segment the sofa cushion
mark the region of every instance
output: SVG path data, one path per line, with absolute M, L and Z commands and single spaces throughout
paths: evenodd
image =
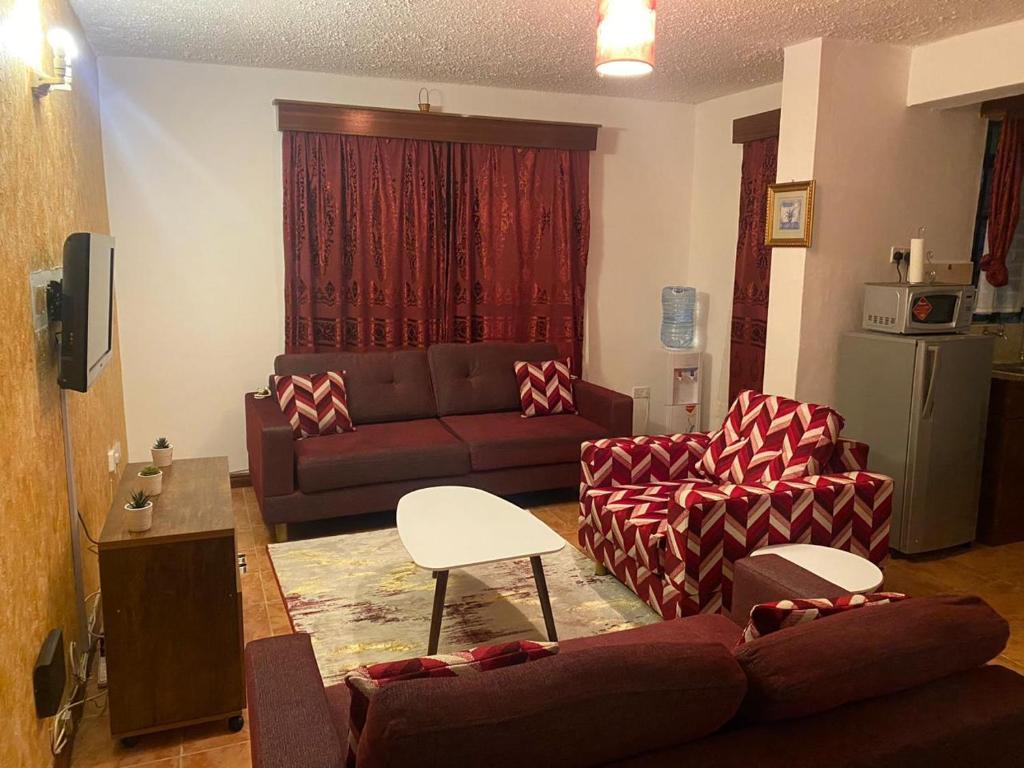
M 433 477 L 454 476 L 469 473 L 470 465 L 467 447 L 455 437 L 436 418 L 413 421 L 362 425 L 357 432 L 313 438 L 296 442 L 295 448 L 298 486 L 301 491 L 310 493 L 354 486 Z
M 563 360 L 549 360 L 537 362 L 516 361 L 514 368 L 520 395 L 520 403 L 523 417 L 530 417 L 569 413 L 576 413 L 571 372 L 571 361 L 567 358 Z
M 520 397 L 513 366 L 516 361 L 540 361 L 553 359 L 557 353 L 556 346 L 548 343 L 521 343 L 484 342 L 471 344 L 451 343 L 432 345 L 427 353 L 439 416 L 520 410 Z
M 756 604 L 750 611 L 749 619 L 740 642 L 750 642 L 760 637 L 801 624 L 865 607 L 875 607 L 907 599 L 905 594 L 891 592 L 876 592 L 878 593 L 845 595 L 834 599 L 822 598 L 802 598 L 786 599 Z
M 719 483 L 752 483 L 800 477 L 819 474 L 831 457 L 844 422 L 838 412 L 826 407 L 745 390 L 740 393 L 728 412 L 721 428 L 713 434 L 699 465 L 701 474 Z
M 865 610 L 849 611 L 824 620 L 807 623 L 743 644 L 734 652 L 748 679 L 749 689 L 742 713 L 747 721 L 766 722 L 807 716 L 852 702 L 908 689 L 985 664 L 1003 651 L 1009 636 L 1009 624 L 977 596 L 941 596 L 914 598 Z
M 430 678 L 434 679 L 455 677 L 492 671 L 552 656 L 558 652 L 558 643 L 543 643 L 521 640 L 495 645 L 483 646 L 460 652 L 378 663 L 354 669 L 344 677 L 351 698 L 348 733 L 348 767 L 353 768 L 356 762 L 359 740 L 370 708 L 377 695 L 384 687 L 400 682 Z
M 436 417 L 437 413 L 425 350 L 396 350 L 368 352 L 341 352 L 279 355 L 275 360 L 275 372 L 279 374 L 305 374 L 330 370 L 344 370 L 349 397 L 349 412 L 355 425 Z
M 579 461 L 582 442 L 606 435 L 604 428 L 577 415 L 555 415 L 541 419 L 524 419 L 518 411 L 512 412 L 449 416 L 440 419 L 451 432 L 468 445 L 473 471 L 484 471 L 511 467 L 544 465 Z
M 342 370 L 304 375 L 274 376 L 274 388 L 279 406 L 291 425 L 295 439 L 321 436 L 353 431 L 354 427 L 349 414 L 347 393 Z
M 525 766 L 576 766 L 599 765 L 705 736 L 723 726 L 733 715 L 744 697 L 745 678 L 727 649 L 717 643 L 705 644 L 650 644 L 593 648 L 474 676 L 433 680 L 415 680 L 385 688 L 376 697 L 360 741 L 358 757 L 360 768 L 385 766 L 521 768 Z

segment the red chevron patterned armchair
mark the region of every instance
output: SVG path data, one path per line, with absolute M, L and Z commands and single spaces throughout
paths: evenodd
M 583 444 L 579 528 L 580 546 L 667 619 L 730 608 L 733 563 L 761 546 L 789 542 L 813 543 L 851 551 L 883 566 L 887 562 L 892 479 L 866 471 L 868 446 L 838 437 L 844 423 L 840 414 L 826 407 L 745 391 L 737 397 L 718 432 L 594 440 Z

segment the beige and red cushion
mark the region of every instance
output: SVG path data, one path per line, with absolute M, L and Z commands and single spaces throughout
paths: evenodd
M 519 389 L 522 413 L 523 417 L 528 417 L 576 413 L 573 394 L 571 372 L 569 359 L 534 362 L 517 361 L 513 364 Z
M 478 647 L 467 651 L 387 662 L 356 668 L 344 677 L 351 696 L 349 738 L 347 766 L 351 768 L 355 765 L 358 743 L 373 698 L 383 687 L 401 681 L 426 678 L 453 677 L 490 671 L 553 656 L 558 652 L 558 644 L 527 641 L 516 641 L 503 644 Z
M 347 393 L 342 371 L 330 371 L 307 375 L 281 375 L 273 377 L 278 404 L 290 422 L 296 439 L 354 431 L 354 427 L 348 411 Z
M 719 483 L 740 484 L 792 479 L 819 474 L 833 453 L 844 421 L 837 412 L 825 406 L 803 403 L 782 397 L 762 394 L 747 390 L 740 393 L 730 409 L 720 429 L 713 434 L 699 464 L 700 474 Z
M 908 597 L 904 594 L 892 592 L 880 592 L 866 595 L 858 594 L 844 596 L 833 600 L 821 598 L 784 600 L 758 604 L 751 609 L 749 621 L 738 644 L 742 644 L 786 628 L 867 606 L 877 606 L 902 601 Z

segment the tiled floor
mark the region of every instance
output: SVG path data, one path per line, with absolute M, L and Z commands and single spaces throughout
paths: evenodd
M 893 560 L 886 573 L 886 588 L 915 595 L 960 592 L 980 594 L 1010 621 L 1012 634 L 1009 646 L 999 662 L 1024 674 L 1024 543 L 993 548 L 977 547 L 926 560 Z M 250 768 L 248 727 L 236 734 L 228 733 L 225 723 L 214 723 L 142 738 L 137 746 L 127 750 L 110 738 L 107 713 L 88 704 L 75 745 L 72 761 L 73 768 L 117 768 L 124 766 L 155 768 Z M 251 487 L 233 491 L 238 547 L 247 556 L 248 571 L 242 578 L 245 641 L 291 632 L 290 623 L 265 548 L 271 537 L 259 514 Z M 575 545 L 577 504 L 568 496 L 519 500 L 554 530 Z M 352 521 L 336 521 L 295 528 L 291 533 L 294 538 L 327 535 L 393 524 L 393 515 L 383 515 Z

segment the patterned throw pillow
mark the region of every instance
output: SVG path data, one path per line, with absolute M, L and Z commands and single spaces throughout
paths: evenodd
M 750 618 L 738 646 L 779 630 L 862 607 L 883 605 L 908 599 L 905 594 L 890 592 L 879 592 L 865 595 L 857 594 L 841 597 L 834 600 L 822 599 L 804 599 L 784 600 L 758 604 L 751 609 Z
M 453 677 L 490 671 L 552 656 L 558 652 L 558 643 L 515 641 L 499 645 L 483 646 L 462 652 L 381 663 L 357 668 L 346 674 L 345 681 L 351 695 L 347 768 L 354 768 L 359 738 L 364 727 L 372 700 L 382 687 L 401 681 L 425 678 Z
M 514 368 L 520 392 L 522 412 L 523 417 L 576 413 L 574 402 L 570 364 L 569 359 L 538 362 L 514 362 Z
M 274 377 L 276 393 L 279 406 L 290 422 L 296 439 L 354 431 L 354 427 L 348 411 L 347 393 L 343 378 L 344 372 L 330 371 L 305 376 L 291 375 Z
M 819 474 L 833 454 L 844 421 L 838 413 L 825 406 L 803 403 L 782 397 L 762 394 L 747 390 L 739 393 L 719 430 L 713 434 L 698 466 L 700 474 L 719 483 L 745 484 L 790 479 Z

